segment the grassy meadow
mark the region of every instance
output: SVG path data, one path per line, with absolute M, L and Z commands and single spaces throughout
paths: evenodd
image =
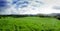
M 36 17 L 26 17 L 18 18 L 8 17 L 2 18 L 4 17 L 0 18 L 0 31 L 60 31 L 60 20 L 58 20 L 55 18 L 48 18 Z

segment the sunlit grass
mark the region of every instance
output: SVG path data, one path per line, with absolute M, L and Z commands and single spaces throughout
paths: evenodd
M 5 17 L 7 18 L 1 18 L 0 21 L 0 31 L 60 31 L 60 21 L 55 18 L 46 18 L 34 17 L 29 17 L 17 18 L 9 17 Z

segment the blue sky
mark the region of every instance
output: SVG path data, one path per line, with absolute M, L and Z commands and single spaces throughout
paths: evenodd
M 45 14 L 56 13 L 60 13 L 60 0 L 6 0 L 8 2 L 6 7 L 0 7 L 0 14 L 36 14 L 40 13 Z M 8 6 L 8 7 L 7 8 L 7 6 Z M 3 9 L 2 10 L 2 8 L 3 8 Z M 5 0 L 4 0 L 4 1 L 5 1 Z

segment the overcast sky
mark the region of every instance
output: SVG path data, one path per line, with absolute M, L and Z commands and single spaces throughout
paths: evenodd
M 17 1 L 17 0 L 6 0 L 9 2 L 8 4 L 9 7 L 3 7 L 4 10 L 2 10 L 0 9 L 0 14 L 38 14 L 38 13 L 43 13 L 43 14 L 50 14 L 50 13 L 60 13 L 60 0 L 20 0 L 20 1 Z M 0 7 L 1 8 L 1 7 Z M 2 12 L 1 12 L 2 11 Z

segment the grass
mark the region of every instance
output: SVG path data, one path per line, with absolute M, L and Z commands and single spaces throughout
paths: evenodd
M 19 18 L 7 17 L 5 18 L 1 18 L 0 21 L 0 31 L 60 31 L 60 20 L 58 20 L 55 18 L 46 18 L 34 17 L 29 17 Z

